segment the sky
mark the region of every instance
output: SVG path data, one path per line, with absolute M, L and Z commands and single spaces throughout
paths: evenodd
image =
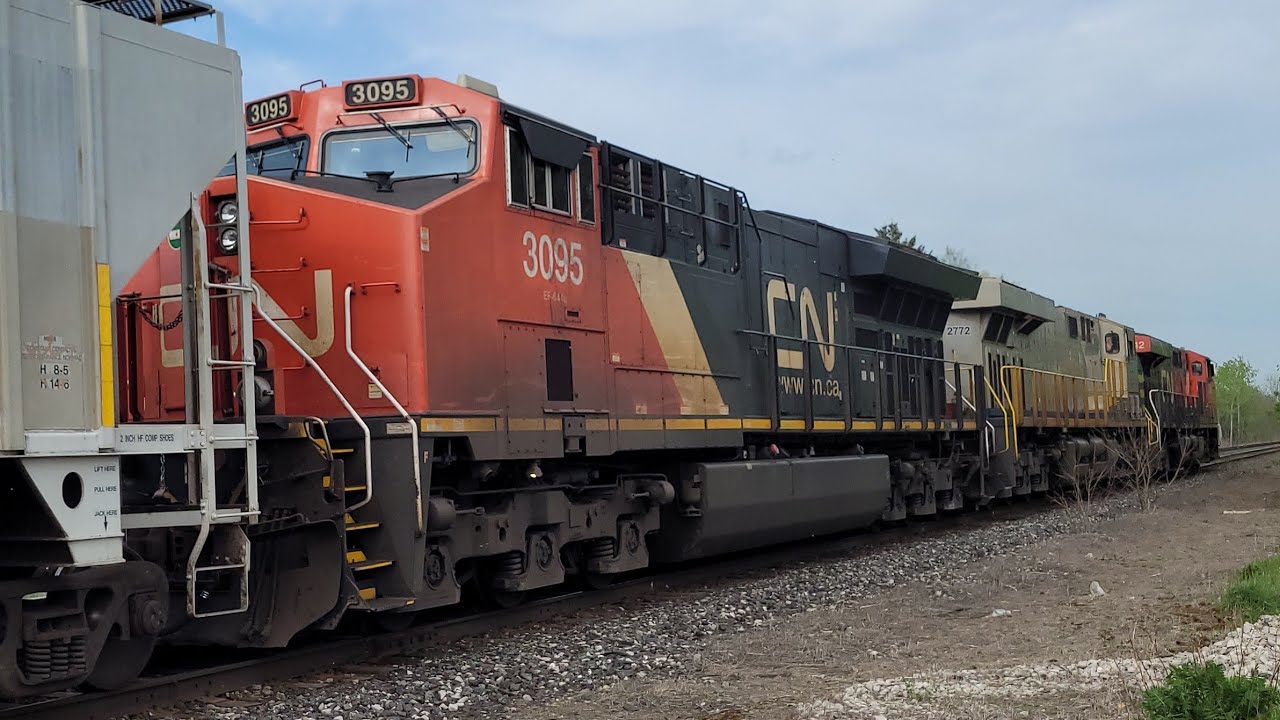
M 320 78 L 333 85 L 347 79 L 413 72 L 453 80 L 462 72 L 496 84 L 504 98 L 609 141 L 746 191 L 755 209 L 774 209 L 864 233 L 893 220 L 934 253 L 955 247 L 977 266 L 1081 311 L 1098 313 L 1222 361 L 1243 354 L 1264 376 L 1280 365 L 1280 130 L 1280 3 L 1264 0 L 1211 3 L 1187 0 L 966 0 L 728 0 L 613 2 L 602 0 L 364 0 L 211 0 L 225 15 L 228 43 L 241 54 L 246 99 L 261 97 Z M 174 27 L 212 38 L 208 19 Z

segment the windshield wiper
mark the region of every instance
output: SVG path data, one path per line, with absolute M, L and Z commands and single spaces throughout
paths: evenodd
M 295 180 L 298 175 L 314 175 L 324 177 L 331 177 L 358 180 L 373 183 L 376 187 L 381 187 L 384 183 L 378 179 L 373 177 L 362 177 L 316 170 L 303 169 L 299 168 L 292 171 L 290 178 L 291 181 Z
M 392 182 L 396 183 L 414 180 L 449 177 L 453 177 L 455 183 L 459 182 L 460 178 L 463 173 L 458 171 L 449 171 L 444 172 L 398 177 L 394 178 Z
M 282 127 L 278 126 L 275 129 L 279 136 L 284 140 L 294 159 L 293 171 L 296 172 L 300 167 L 302 159 L 301 145 L 302 139 L 297 136 L 291 137 L 284 134 Z M 261 164 L 260 166 L 259 174 L 261 174 Z
M 409 160 L 409 154 L 413 147 L 409 139 L 397 130 L 391 125 L 378 113 L 371 113 L 371 117 L 380 124 L 394 137 L 402 143 L 406 149 L 406 164 Z
M 447 125 L 464 138 L 468 145 L 467 157 L 469 158 L 474 141 L 452 118 L 448 116 L 440 106 L 431 106 L 431 109 L 435 112 L 445 121 Z

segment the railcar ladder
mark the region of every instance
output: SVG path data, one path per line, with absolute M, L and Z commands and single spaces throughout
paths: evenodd
M 186 352 L 189 373 L 187 399 L 188 424 L 194 423 L 200 436 L 194 458 L 199 486 L 199 529 L 186 564 L 187 615 L 197 618 L 240 613 L 249 608 L 250 544 L 242 524 L 255 522 L 260 511 L 258 494 L 256 405 L 253 399 L 254 375 L 252 317 L 251 252 L 246 203 L 247 193 L 245 154 L 242 146 L 236 153 L 236 192 L 233 198 L 239 211 L 233 222 L 213 226 L 218 233 L 233 229 L 238 235 L 237 252 L 239 282 L 210 282 L 206 235 L 198 198 L 193 195 L 182 250 L 184 265 L 184 312 L 189 319 Z M 219 509 L 216 479 L 216 452 L 227 451 L 242 455 L 244 502 L 239 508 Z M 238 314 L 238 359 L 213 357 L 211 307 L 213 299 L 221 299 Z M 241 392 L 239 422 L 214 424 L 214 372 L 230 372 L 239 375 Z M 240 588 L 237 604 L 202 607 L 201 579 L 216 575 L 230 575 Z M 206 547 L 209 557 L 202 565 Z

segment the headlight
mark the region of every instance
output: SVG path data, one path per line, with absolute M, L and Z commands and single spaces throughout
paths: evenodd
M 222 231 L 218 237 L 218 245 L 220 250 L 226 254 L 235 254 L 238 248 L 238 231 L 234 228 L 227 228 Z
M 232 224 L 238 221 L 238 206 L 236 202 L 232 200 L 221 202 L 217 209 L 217 220 L 219 224 Z

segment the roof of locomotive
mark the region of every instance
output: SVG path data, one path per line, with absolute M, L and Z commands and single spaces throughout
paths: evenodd
M 890 242 L 882 238 L 844 229 L 813 219 L 774 210 L 755 210 L 745 215 L 748 222 L 752 226 L 810 244 L 817 244 L 825 232 L 842 237 L 849 248 L 849 277 L 887 277 L 924 288 L 944 293 L 953 298 L 972 298 L 977 291 L 980 281 L 977 273 L 944 263 L 933 256 L 910 247 Z
M 1054 311 L 1054 304 L 1051 299 L 998 277 L 984 274 L 981 279 L 981 285 L 974 297 L 968 300 L 957 300 L 952 306 L 958 310 L 975 310 L 1001 308 L 1050 322 L 1058 315 Z

